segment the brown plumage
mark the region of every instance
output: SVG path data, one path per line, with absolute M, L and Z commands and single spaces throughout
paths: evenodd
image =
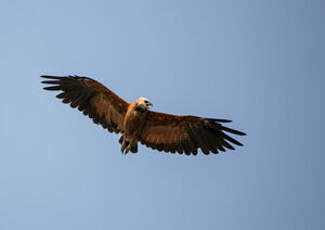
M 181 116 L 150 111 L 148 107 L 152 105 L 148 99 L 141 97 L 134 103 L 128 103 L 115 94 L 110 90 L 100 83 L 90 78 L 74 76 L 61 77 L 53 76 L 40 76 L 46 80 L 41 83 L 52 85 L 43 89 L 47 90 L 62 91 L 56 98 L 63 99 L 63 103 L 68 103 L 72 108 L 77 108 L 86 115 L 93 119 L 94 123 L 99 124 L 110 132 L 121 133 L 122 135 L 119 141 L 121 145 L 121 151 L 126 154 L 130 151 L 136 154 L 138 142 L 148 147 L 161 151 L 191 155 L 197 155 L 199 147 L 204 154 L 223 152 L 227 149 L 234 150 L 233 144 L 242 146 L 242 144 L 228 135 L 228 133 L 239 135 L 246 135 L 245 133 L 223 126 L 222 123 L 232 122 L 229 120 L 204 118 L 192 116 Z

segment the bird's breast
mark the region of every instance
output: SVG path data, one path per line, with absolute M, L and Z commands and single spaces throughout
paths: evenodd
M 127 136 L 130 138 L 134 138 L 139 134 L 140 134 L 143 128 L 145 121 L 146 116 L 146 112 L 142 113 L 133 109 L 129 109 L 131 110 L 128 110 L 124 120 L 124 128 L 126 136 Z

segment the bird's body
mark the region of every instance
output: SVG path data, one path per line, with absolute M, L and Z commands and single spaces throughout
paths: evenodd
M 137 143 L 139 140 L 141 133 L 143 130 L 145 123 L 147 112 L 145 109 L 141 110 L 137 108 L 137 103 L 135 102 L 129 105 L 125 116 L 123 125 L 124 129 L 124 133 L 121 139 L 122 139 L 122 151 L 126 150 L 127 153 L 130 149 L 133 152 L 137 151 L 137 147 L 135 148 L 131 148 L 131 146 L 137 146 Z M 127 146 L 126 143 L 130 143 Z
M 110 132 L 121 133 L 122 135 L 119 141 L 121 145 L 121 151 L 126 154 L 130 151 L 134 153 L 138 151 L 137 144 L 140 143 L 158 151 L 185 153 L 187 156 L 191 154 L 196 155 L 199 147 L 204 154 L 217 153 L 226 149 L 235 149 L 231 144 L 242 146 L 242 144 L 228 135 L 226 132 L 238 135 L 245 135 L 245 133 L 223 126 L 222 124 L 231 120 L 217 119 L 211 119 L 192 116 L 181 116 L 156 112 L 149 110 L 151 103 L 148 99 L 141 97 L 132 103 L 128 103 L 100 83 L 90 78 L 73 76 L 64 77 L 50 76 L 40 76 L 48 80 L 41 82 L 53 86 L 43 88 L 47 90 L 59 90 L 64 91 L 56 96 L 57 98 L 63 99 L 63 103 L 69 103 L 74 109 L 76 107 L 86 115 L 93 119 L 94 122 L 101 125 Z

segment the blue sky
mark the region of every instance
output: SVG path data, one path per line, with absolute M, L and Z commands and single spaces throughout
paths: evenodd
M 320 229 L 324 229 L 324 155 L 323 144 L 324 130 L 325 42 L 324 20 L 325 5 L 323 1 L 279 1 L 254 0 L 250 1 L 229 0 L 215 1 L 144 1 L 62 1 L 25 1 L 3 0 L 0 4 L 0 35 L 1 91 L 2 105 L 0 109 L 0 230 L 33 229 L 97 229 Z M 153 103 L 155 110 L 178 114 L 189 114 L 199 116 L 232 119 L 231 127 L 245 131 L 249 135 L 238 139 L 246 145 L 224 154 L 190 156 L 163 154 L 140 146 L 138 154 L 120 155 L 118 136 L 109 133 L 55 98 L 54 93 L 43 91 L 38 77 L 43 74 L 62 75 L 76 74 L 88 76 L 100 81 L 129 102 L 140 96 L 148 97 Z

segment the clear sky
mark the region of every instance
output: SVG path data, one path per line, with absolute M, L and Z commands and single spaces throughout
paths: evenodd
M 267 229 L 325 229 L 324 141 L 325 55 L 325 1 L 279 0 L 223 0 L 217 1 L 171 0 L 151 1 L 147 0 L 93 1 L 1 0 L 0 7 L 0 75 L 1 83 L 0 136 L 0 230 L 32 229 L 36 230 L 141 229 Z M 247 132 L 248 136 L 238 138 L 245 146 L 224 154 L 189 156 L 160 153 L 140 146 L 138 154 L 121 155 L 118 137 L 93 124 L 90 119 L 56 99 L 55 93 L 43 91 L 38 77 L 43 74 L 62 75 L 76 74 L 88 76 L 100 81 L 129 102 L 140 96 L 148 97 L 155 106 L 154 110 L 172 113 L 231 119 L 230 127 Z

